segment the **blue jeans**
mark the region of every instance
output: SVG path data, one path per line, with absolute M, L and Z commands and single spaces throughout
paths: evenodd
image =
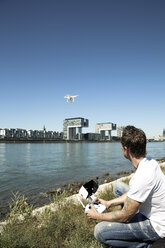
M 138 212 L 134 216 L 129 223 L 123 223 L 111 222 L 105 221 L 101 222 L 95 226 L 95 230 L 94 234 L 96 239 L 100 242 L 108 246 L 119 247 L 134 247 L 138 248 L 145 247 L 150 248 L 152 243 L 156 240 L 160 238 L 153 228 L 149 220 L 145 216 Z M 114 193 L 116 197 L 120 196 L 124 193 L 128 191 L 129 187 L 127 184 L 121 182 L 117 182 L 114 186 Z

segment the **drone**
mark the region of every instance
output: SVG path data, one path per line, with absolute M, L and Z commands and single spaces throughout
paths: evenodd
M 63 97 L 68 100 L 66 101 L 70 103 L 74 102 L 74 99 L 79 95 L 67 95 Z

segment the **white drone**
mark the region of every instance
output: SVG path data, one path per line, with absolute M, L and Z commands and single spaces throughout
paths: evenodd
M 63 97 L 68 100 L 66 101 L 70 103 L 74 102 L 74 99 L 79 95 L 67 95 Z

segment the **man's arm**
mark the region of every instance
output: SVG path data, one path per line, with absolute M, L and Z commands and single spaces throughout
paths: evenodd
M 111 200 L 107 201 L 106 201 L 102 199 L 98 199 L 101 204 L 105 205 L 105 206 L 107 209 L 113 206 L 115 206 L 119 205 L 124 204 L 125 201 L 127 197 L 127 192 L 125 193 L 121 196 Z
M 91 210 L 87 211 L 86 214 L 89 218 L 94 219 L 107 221 L 114 222 L 129 222 L 134 215 L 137 211 L 139 209 L 140 203 L 140 202 L 135 201 L 128 197 L 127 196 L 124 203 L 124 207 L 120 210 L 118 211 L 114 211 L 107 213 L 98 213 L 96 209 L 95 209 L 93 205 L 91 206 Z

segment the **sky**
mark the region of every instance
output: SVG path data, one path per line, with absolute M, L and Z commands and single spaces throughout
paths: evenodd
M 45 124 L 47 130 L 63 131 L 63 120 L 67 118 L 80 117 L 89 119 L 89 128 L 84 128 L 82 132 L 95 132 L 96 123 L 112 122 L 120 126 L 133 125 L 144 130 L 149 137 L 162 135 L 165 124 L 165 0 L 160 0 L 0 0 L 0 128 L 17 128 L 41 130 Z M 68 103 L 63 97 L 68 94 L 78 95 L 74 103 Z

